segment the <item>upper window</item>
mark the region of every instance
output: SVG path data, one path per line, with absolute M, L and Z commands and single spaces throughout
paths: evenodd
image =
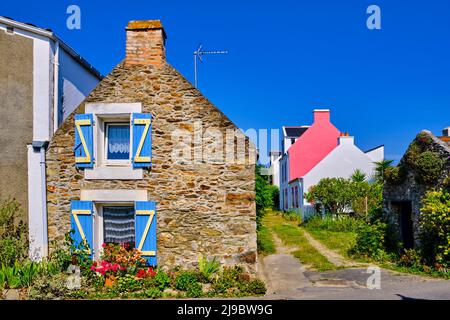
M 130 159 L 130 123 L 105 123 L 106 130 L 105 141 L 105 149 L 106 157 L 107 164 L 120 164 L 129 163 Z

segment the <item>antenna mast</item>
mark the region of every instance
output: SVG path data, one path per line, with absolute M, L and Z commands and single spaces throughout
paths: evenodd
M 203 55 L 212 54 L 228 54 L 228 50 L 218 51 L 203 51 L 203 46 L 201 43 L 196 51 L 194 51 L 194 71 L 195 87 L 198 88 L 198 84 L 197 65 L 197 59 L 201 62 L 203 63 L 202 57 Z

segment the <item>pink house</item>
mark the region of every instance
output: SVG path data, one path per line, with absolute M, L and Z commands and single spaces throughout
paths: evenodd
M 296 142 L 288 149 L 289 157 L 289 176 L 290 180 L 298 178 L 306 174 L 337 146 L 339 137 L 341 133 L 330 121 L 330 110 L 326 109 L 317 109 L 313 111 L 314 117 L 314 122 L 304 134 L 300 136 Z
M 368 176 L 372 175 L 375 168 L 374 162 L 384 160 L 384 147 L 380 146 L 365 152 L 359 149 L 354 143 L 354 137 L 342 133 L 330 122 L 330 109 L 317 109 L 313 111 L 314 121 L 312 125 L 298 137 L 293 145 L 285 152 L 280 161 L 280 210 L 295 210 L 304 216 L 315 210 L 304 199 L 304 195 L 310 187 L 318 183 L 321 179 L 337 177 L 348 178 L 357 168 Z

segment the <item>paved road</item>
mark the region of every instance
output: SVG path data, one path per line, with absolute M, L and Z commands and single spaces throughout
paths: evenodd
M 397 273 L 389 270 L 380 269 L 380 289 L 369 289 L 367 285 L 368 278 L 374 275 L 372 270 L 369 274 L 367 268 L 356 268 L 322 272 L 305 271 L 298 259 L 289 254 L 283 253 L 266 256 L 260 262 L 261 276 L 265 277 L 268 290 L 266 299 L 316 299 L 327 300 L 331 299 L 348 300 L 371 299 L 439 299 L 450 300 L 450 280 L 435 279 Z M 376 286 L 377 281 L 370 281 L 369 285 Z

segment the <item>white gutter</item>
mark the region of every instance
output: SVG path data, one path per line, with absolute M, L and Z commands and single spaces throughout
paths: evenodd
M 59 41 L 55 41 L 55 51 L 53 61 L 53 67 L 54 71 L 53 82 L 54 93 L 53 100 L 54 118 L 53 131 L 54 133 L 58 129 L 59 123 L 59 58 L 60 46 Z

